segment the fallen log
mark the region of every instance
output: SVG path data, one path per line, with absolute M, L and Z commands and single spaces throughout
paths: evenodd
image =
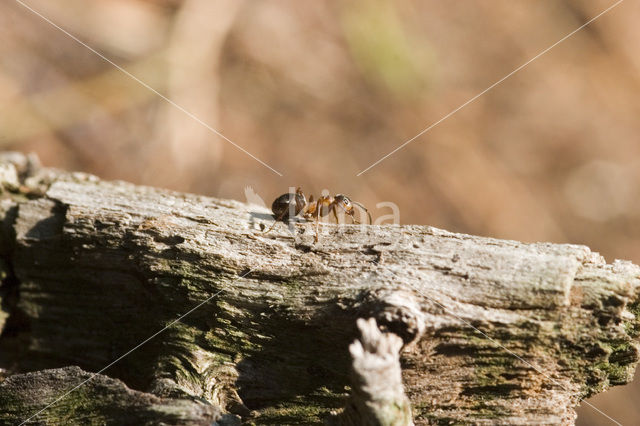
M 2 260 L 0 366 L 9 378 L 0 383 L 0 422 L 85 423 L 87 419 L 116 419 L 122 407 L 138 406 L 150 423 L 182 424 L 173 417 L 183 407 L 188 422 L 267 424 L 411 424 L 572 424 L 580 400 L 631 380 L 638 360 L 640 267 L 624 261 L 607 262 L 584 246 L 543 243 L 532 244 L 452 233 L 426 226 L 387 226 L 323 225 L 319 243 L 314 243 L 314 227 L 308 223 L 278 224 L 269 234 L 261 230 L 272 223 L 270 212 L 261 206 L 116 182 L 105 182 L 91 175 L 39 168 L 35 160 L 15 153 L 0 157 L 1 212 L 0 253 Z M 92 372 L 100 371 L 92 386 L 84 385 L 36 416 L 31 417 Z M 88 404 L 101 393 L 113 406 Z M 387 380 L 393 393 L 380 398 L 380 384 Z M 363 322 L 357 327 L 357 320 L 373 318 L 379 333 Z M 73 411 L 81 417 L 56 417 Z

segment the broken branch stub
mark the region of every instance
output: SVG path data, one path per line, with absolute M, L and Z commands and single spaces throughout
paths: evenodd
M 413 426 L 410 403 L 404 392 L 401 376 L 400 357 L 400 351 L 403 345 L 402 338 L 392 333 L 382 333 L 379 329 L 374 317 L 367 320 L 361 318 L 356 322 L 361 336 L 348 347 L 352 358 L 352 382 L 353 386 L 350 398 L 344 410 L 328 422 L 332 425 L 352 425 L 381 426 L 385 425 L 402 426 Z

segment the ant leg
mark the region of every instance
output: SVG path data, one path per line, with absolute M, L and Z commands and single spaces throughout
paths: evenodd
M 316 210 L 315 219 L 315 237 L 314 241 L 317 243 L 319 240 L 319 226 L 320 220 L 319 222 L 320 217 L 319 214 L 319 210 L 320 209 Z
M 286 210 L 282 212 L 279 217 L 277 217 L 272 225 L 267 231 L 263 231 L 263 233 L 267 233 L 271 231 L 279 221 L 281 221 L 287 211 Z
M 336 209 L 336 205 L 334 204 L 333 203 L 330 207 L 331 210 L 335 219 L 337 224 L 341 223 L 339 221 L 339 220 Z
M 354 211 L 352 208 L 350 211 L 346 211 L 345 209 L 345 213 L 351 218 L 352 224 L 359 224 L 359 222 L 355 219 L 354 215 Z
M 324 207 L 325 197 L 321 196 L 316 202 L 316 208 L 314 212 L 315 220 L 315 227 L 316 229 L 315 240 L 316 244 L 319 240 L 319 228 L 321 216 L 321 212 Z

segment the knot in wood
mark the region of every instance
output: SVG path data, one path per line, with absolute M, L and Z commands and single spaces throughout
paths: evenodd
M 362 317 L 371 317 L 375 318 L 380 328 L 384 331 L 393 333 L 401 337 L 405 346 L 417 341 L 424 333 L 426 328 L 425 320 L 425 316 L 418 303 L 415 295 L 411 290 L 405 289 L 394 289 L 378 288 L 366 291 L 361 300 L 358 310 Z

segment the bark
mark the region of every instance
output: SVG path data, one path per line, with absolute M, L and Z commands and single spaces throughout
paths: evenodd
M 76 417 L 61 417 L 65 410 L 48 410 L 31 420 L 45 424 L 101 422 L 94 419 L 117 419 L 121 408 L 135 406 L 149 415 L 142 423 L 171 422 L 136 400 L 141 398 L 153 406 L 184 407 L 186 419 L 209 421 L 225 414 L 221 422 L 239 420 L 249 424 L 307 424 L 327 422 L 389 424 L 415 424 L 572 424 L 581 399 L 631 380 L 638 360 L 640 267 L 619 260 L 610 264 L 584 246 L 516 242 L 453 233 L 425 226 L 385 226 L 323 225 L 319 243 L 314 243 L 314 227 L 307 223 L 280 224 L 267 234 L 260 229 L 271 224 L 270 212 L 265 207 L 115 182 L 106 182 L 89 175 L 38 168 L 34 161 L 13 153 L 0 158 L 2 229 L 0 235 L 1 268 L 3 275 L 0 350 L 0 365 L 10 377 L 2 385 L 6 396 L 0 399 L 0 422 L 25 419 L 47 405 L 62 388 L 70 388 L 90 371 L 99 371 L 160 330 L 164 330 L 100 374 L 87 392 L 108 402 L 96 408 L 73 397 L 86 395 L 79 389 L 54 405 L 79 404 L 87 408 Z M 380 330 L 358 331 L 357 318 L 374 318 Z M 24 373 L 67 366 L 82 368 L 34 372 L 51 380 L 32 380 Z M 362 368 L 362 357 L 379 361 L 383 368 Z M 10 384 L 18 382 L 32 398 L 27 400 Z M 381 379 L 389 384 L 389 397 L 377 390 Z M 396 418 L 380 417 L 382 412 L 396 412 Z M 361 349 L 348 349 L 358 339 Z

